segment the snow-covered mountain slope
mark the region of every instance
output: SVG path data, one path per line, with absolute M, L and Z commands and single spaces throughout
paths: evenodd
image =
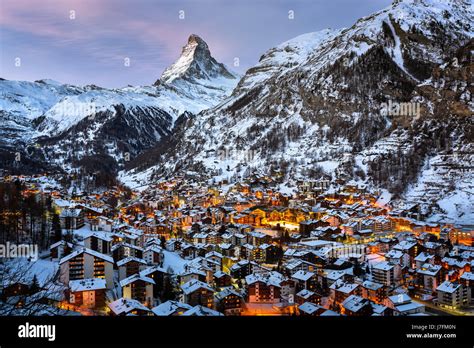
M 0 110 L 4 113 L 15 116 L 33 119 L 42 115 L 65 96 L 79 94 L 84 91 L 79 87 L 68 85 L 64 85 L 52 80 L 41 80 L 33 82 L 21 81 L 11 81 L 0 79 Z
M 472 163 L 474 163 L 474 149 L 471 143 L 470 145 L 465 145 L 461 148 L 455 148 L 451 154 L 445 153 L 431 156 L 426 159 L 423 167 L 415 183 L 410 185 L 404 197 L 408 202 L 415 203 L 421 203 L 423 208 L 431 207 L 433 201 L 437 203 L 432 208 L 431 221 L 447 221 L 457 224 L 472 224 L 474 212 L 474 173 L 472 169 Z
M 36 134 L 32 120 L 42 115 L 46 112 L 63 98 L 69 95 L 74 95 L 82 93 L 82 88 L 69 85 L 62 85 L 56 81 L 48 80 L 41 80 L 33 82 L 21 81 L 11 81 L 0 79 L 0 146 L 14 146 L 18 143 L 27 143 Z
M 269 50 L 261 57 L 259 62 L 256 66 L 249 69 L 239 83 L 239 93 L 249 90 L 256 86 L 265 82 L 273 77 L 286 74 L 293 69 L 297 69 L 300 65 L 306 62 L 319 47 L 327 41 L 330 41 L 340 34 L 343 30 L 333 30 L 327 29 L 317 32 L 304 34 L 281 44 Z
M 116 106 L 121 106 L 133 113 L 148 109 L 159 109 L 169 114 L 172 119 L 174 119 L 188 108 L 196 112 L 200 111 L 207 106 L 203 105 L 196 105 L 187 98 L 183 98 L 175 93 L 160 93 L 155 88 L 148 90 L 144 87 L 111 90 L 100 88 L 89 89 L 78 95 L 66 96 L 43 114 L 43 118 L 37 128 L 40 131 L 39 136 L 55 136 L 61 134 L 82 121 L 87 118 L 92 119 L 95 115 L 108 112 L 114 114 Z M 176 101 L 175 105 L 172 101 Z
M 191 35 L 182 55 L 177 62 L 165 71 L 163 80 L 152 86 L 127 87 L 118 89 L 107 89 L 92 85 L 83 87 L 65 85 L 49 80 L 33 82 L 35 83 L 0 80 L 0 116 L 3 120 L 0 132 L 12 147 L 35 142 L 40 144 L 46 158 L 67 169 L 72 160 L 80 161 L 83 154 L 91 155 L 98 153 L 109 155 L 118 160 L 126 156 L 135 156 L 143 150 L 152 146 L 164 136 L 170 133 L 177 118 L 185 112 L 196 113 L 216 105 L 232 91 L 238 81 L 238 77 L 213 58 L 206 43 L 195 35 Z M 176 71 L 184 60 L 188 64 L 187 68 Z M 1 145 L 6 146 L 7 142 L 3 141 Z
M 468 140 L 462 128 L 469 118 L 463 116 L 471 107 L 460 89 L 450 94 L 448 87 L 441 82 L 435 82 L 438 67 L 451 61 L 458 51 L 473 39 L 473 13 L 470 1 L 454 0 L 398 0 L 386 9 L 359 20 L 350 28 L 335 31 L 329 30 L 300 36 L 267 51 L 256 66 L 248 70 L 229 98 L 217 106 L 182 122 L 181 130 L 174 143 L 168 141 L 153 151 L 156 167 L 140 166 L 122 175 L 129 182 L 134 178 L 142 184 L 178 172 L 195 172 L 214 180 L 234 180 L 258 170 L 268 172 L 277 171 L 286 173 L 283 180 L 290 181 L 299 177 L 316 177 L 325 171 L 337 178 L 365 180 L 374 185 L 390 187 L 396 197 L 401 197 L 416 179 L 426 158 L 439 149 L 436 144 L 425 139 L 431 120 L 437 120 L 431 125 L 439 136 L 443 136 L 441 125 L 445 121 L 447 142 L 459 149 Z M 420 109 L 420 114 L 394 115 L 383 111 L 388 103 L 398 104 L 411 103 Z M 386 156 L 375 156 L 360 160 L 365 152 L 376 152 L 375 147 L 398 140 L 404 139 L 401 147 L 386 147 L 391 163 Z M 469 78 L 460 71 L 457 80 L 465 89 Z M 452 103 L 438 102 L 439 96 L 455 98 Z M 387 164 L 396 169 L 390 170 L 386 170 Z

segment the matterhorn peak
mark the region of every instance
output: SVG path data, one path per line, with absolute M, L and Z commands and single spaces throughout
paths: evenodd
M 184 81 L 195 82 L 199 80 L 210 80 L 221 77 L 229 79 L 236 79 L 237 75 L 229 71 L 224 64 L 217 62 L 212 56 L 209 48 L 206 42 L 199 36 L 195 34 L 190 34 L 187 44 L 183 48 L 180 56 L 177 61 L 164 71 L 160 79 L 155 84 L 165 83 L 166 84 L 175 84 L 179 81 L 186 80 Z
M 188 44 L 186 45 L 196 45 L 200 47 L 201 48 L 209 50 L 207 43 L 200 37 L 199 36 L 195 34 L 191 34 L 188 39 Z

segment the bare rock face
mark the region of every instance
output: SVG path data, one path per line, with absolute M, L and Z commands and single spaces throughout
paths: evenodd
M 197 35 L 193 34 L 189 38 L 187 44 L 183 47 L 181 55 L 177 61 L 164 71 L 161 77 L 156 83 L 172 84 L 178 82 L 180 80 L 185 80 L 191 82 L 195 82 L 201 80 L 204 84 L 207 81 L 211 82 L 212 79 L 221 78 L 235 80 L 237 79 L 237 75 L 230 72 L 222 63 L 218 63 L 212 56 L 207 43 Z

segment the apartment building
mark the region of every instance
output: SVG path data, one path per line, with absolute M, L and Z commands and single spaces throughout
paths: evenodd
M 60 279 L 62 283 L 67 284 L 72 280 L 96 278 L 105 279 L 107 289 L 112 289 L 114 285 L 113 282 L 113 267 L 114 261 L 110 256 L 85 248 L 81 248 L 64 257 L 60 261 Z

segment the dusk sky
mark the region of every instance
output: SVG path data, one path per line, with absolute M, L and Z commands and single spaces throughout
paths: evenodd
M 46 78 L 77 85 L 94 84 L 106 87 L 120 87 L 128 85 L 149 85 L 159 78 L 164 69 L 177 59 L 190 33 L 198 34 L 207 42 L 214 57 L 239 73 L 254 65 L 265 51 L 278 44 L 301 34 L 328 28 L 350 27 L 358 18 L 368 15 L 389 5 L 392 0 L 198 0 L 7 0 L 0 0 L 0 77 L 15 80 L 34 80 Z M 235 56 L 240 59 L 240 67 L 233 66 Z M 288 19 L 289 10 L 294 11 L 294 19 Z M 130 66 L 124 66 L 125 57 L 130 59 Z M 20 57 L 20 67 L 16 65 Z

